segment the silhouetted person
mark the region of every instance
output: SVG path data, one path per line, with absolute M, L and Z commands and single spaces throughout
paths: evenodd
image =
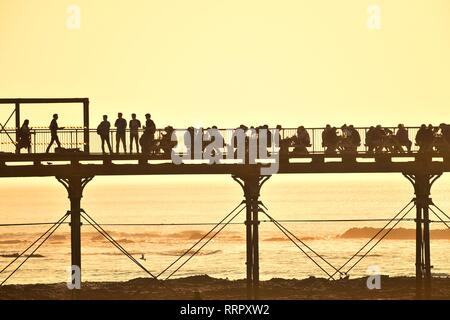
M 127 123 L 125 119 L 123 117 L 122 113 L 118 113 L 118 118 L 115 122 L 116 132 L 116 153 L 119 153 L 120 141 L 122 141 L 124 152 L 125 154 L 126 152 L 126 131 Z
M 338 138 L 337 134 L 337 130 L 334 126 L 333 129 L 328 123 L 322 133 L 322 145 L 325 149 L 325 153 L 328 154 L 335 154 L 336 152 L 337 147 L 339 138 Z
M 442 136 L 445 141 L 445 143 L 450 144 L 450 126 L 449 124 L 441 123 L 439 127 L 440 127 Z
M 424 151 L 422 146 L 423 146 L 424 141 L 424 137 L 426 134 L 426 132 L 427 128 L 425 124 L 422 124 L 416 134 L 415 141 L 416 141 L 416 145 L 419 146 L 419 152 L 423 152 Z
M 283 139 L 284 137 L 284 131 L 281 125 L 277 125 L 275 129 L 278 130 L 280 139 Z
M 160 146 L 164 154 L 169 155 L 171 154 L 171 150 L 176 146 L 178 142 L 176 141 L 172 141 L 171 136 L 172 138 L 172 133 L 174 132 L 174 128 L 172 126 L 168 126 L 164 128 L 164 132 L 162 134 Z
M 416 135 L 416 142 L 419 147 L 419 152 L 423 153 L 424 152 L 428 152 L 432 150 L 433 143 L 434 137 L 434 130 L 432 125 L 429 125 L 428 127 L 424 124 L 422 124 Z
M 100 136 L 101 140 L 101 145 L 103 154 L 106 154 L 104 146 L 106 141 L 110 154 L 112 154 L 113 153 L 110 141 L 110 127 L 111 127 L 110 123 L 107 119 L 107 115 L 103 115 L 103 121 L 101 122 L 97 128 L 97 132 Z
M 377 147 L 376 134 L 376 130 L 374 126 L 371 126 L 366 133 L 365 141 L 365 145 L 368 147 L 368 153 L 373 153 L 376 147 Z
M 435 129 L 432 124 L 429 124 L 426 131 L 425 130 L 424 142 L 423 140 L 424 144 L 425 151 L 433 151 L 434 144 L 435 140 L 435 136 L 437 133 L 436 127 Z
M 279 150 L 279 160 L 281 164 L 288 164 L 289 162 L 289 149 L 292 143 L 292 142 L 291 138 L 287 138 L 285 139 L 281 139 L 279 142 L 280 149 Z
M 17 153 L 20 153 L 21 148 L 26 148 L 29 154 L 30 152 L 31 154 L 31 131 L 29 127 L 29 121 L 30 120 L 26 119 L 21 127 L 18 132 L 18 136 Z
M 141 122 L 136 118 L 136 114 L 131 114 L 132 118 L 129 122 L 130 134 L 130 153 L 132 153 L 133 149 L 133 141 L 135 141 L 137 154 L 138 152 L 139 154 L 139 128 L 141 128 Z
M 393 153 L 398 152 L 396 151 L 402 152 L 403 150 L 399 144 L 397 139 L 393 131 L 388 128 L 384 128 L 383 145 L 384 148 L 389 152 Z
M 351 125 L 347 127 L 348 133 L 347 137 L 348 141 L 348 149 L 353 152 L 357 152 L 357 148 L 361 145 L 361 138 L 359 133 L 358 130 L 355 129 L 353 125 Z
M 303 154 L 308 154 L 308 152 L 307 147 L 311 146 L 309 133 L 308 132 L 304 127 L 305 126 L 299 126 L 297 130 L 297 134 L 294 138 L 295 147 L 294 148 L 294 152 L 300 153 Z
M 265 130 L 266 130 L 267 138 L 267 147 L 271 148 L 272 146 L 272 133 L 267 124 L 264 124 L 261 128 Z
M 186 154 L 189 154 L 192 160 L 193 158 L 194 160 L 194 148 L 195 142 L 194 144 L 195 135 L 195 131 L 194 127 L 188 127 L 185 132 L 183 137 L 185 148 L 186 146 Z
M 400 146 L 401 147 L 405 146 L 406 147 L 408 152 L 411 152 L 412 144 L 411 140 L 409 138 L 407 129 L 405 128 L 403 124 L 399 124 L 398 127 L 398 129 L 395 136 L 397 141 Z M 403 151 L 403 147 L 401 150 Z
M 209 139 L 210 139 L 208 143 L 215 143 L 216 137 L 216 136 L 220 136 L 219 141 L 219 143 L 221 139 L 223 143 L 223 137 L 219 130 L 217 126 L 213 125 L 210 130 L 211 133 L 215 133 L 211 135 L 210 135 Z M 219 150 L 225 146 L 222 144 L 221 143 L 221 147 L 216 148 L 215 146 L 211 151 L 211 156 L 213 156 L 213 157 L 221 151 Z M 259 144 L 256 146 L 259 147 Z
M 382 126 L 381 125 L 377 125 L 374 130 L 374 136 L 375 150 L 377 153 L 381 153 L 383 150 L 384 146 L 383 144 L 385 139 L 386 133 Z
M 57 134 L 58 130 L 61 130 L 65 128 L 63 127 L 58 127 L 57 121 L 58 119 L 58 114 L 54 114 L 51 122 L 49 128 L 51 132 L 51 140 L 46 150 L 46 153 L 50 153 L 48 152 L 55 141 L 59 149 L 60 147 L 61 149 L 61 144 L 60 142 Z
M 154 135 L 156 131 L 156 127 L 154 122 L 151 118 L 151 116 L 148 112 L 145 116 L 146 118 L 146 123 L 144 127 L 144 132 L 140 140 L 142 151 L 144 153 L 150 153 L 154 148 Z
M 449 153 L 450 151 L 450 125 L 443 123 L 442 122 L 439 126 L 440 132 L 440 137 L 435 139 L 437 140 L 436 146 L 439 152 Z

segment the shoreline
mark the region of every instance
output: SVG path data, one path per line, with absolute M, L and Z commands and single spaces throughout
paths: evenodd
M 145 300 L 246 300 L 246 280 L 232 280 L 213 278 L 206 275 L 201 275 L 162 281 L 146 278 L 138 278 L 123 282 L 83 282 L 81 290 L 68 290 L 66 283 L 13 285 L 6 285 L 0 288 L 0 300 Z M 368 290 L 366 283 L 367 278 L 344 279 L 334 281 L 330 281 L 324 278 L 288 279 L 274 278 L 270 280 L 260 282 L 260 300 L 412 300 L 416 299 L 415 277 L 395 277 L 381 276 L 381 289 Z M 450 277 L 445 278 L 433 278 L 431 299 L 450 300 Z

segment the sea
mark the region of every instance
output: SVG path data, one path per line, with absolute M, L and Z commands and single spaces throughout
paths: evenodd
M 340 273 L 334 275 L 335 279 L 346 276 L 354 278 L 367 276 L 375 272 L 390 276 L 415 276 L 415 210 L 412 203 L 407 209 L 411 210 L 384 239 L 377 238 L 368 245 L 363 247 L 377 231 L 411 202 L 414 194 L 411 184 L 400 174 L 308 174 L 285 175 L 279 174 L 271 177 L 263 186 L 260 197 L 267 213 L 284 227 L 284 233 L 263 212 L 259 212 L 259 255 L 261 279 L 323 277 L 327 278 L 343 265 Z M 85 187 L 81 207 L 143 267 L 161 279 L 203 275 L 220 278 L 241 279 L 246 277 L 245 208 L 229 224 L 219 226 L 191 251 L 172 265 L 183 254 L 231 212 L 238 213 L 243 196 L 242 189 L 229 175 L 185 175 L 187 176 L 96 177 Z M 46 231 L 51 225 L 29 225 L 37 223 L 55 223 L 69 210 L 69 202 L 65 188 L 53 178 L 6 178 L 0 180 L 0 272 L 0 283 L 8 277 L 6 284 L 54 283 L 67 281 L 70 275 L 71 253 L 69 224 L 62 224 L 42 246 L 32 254 L 39 242 L 7 268 L 3 269 Z M 125 281 L 150 275 L 108 241 L 88 223 L 84 222 L 82 228 L 82 281 Z M 435 276 L 447 277 L 450 273 L 450 230 L 431 212 L 431 251 L 432 271 Z M 450 210 L 450 176 L 445 175 L 436 181 L 432 191 L 433 202 L 449 216 Z M 441 218 L 450 226 L 450 220 L 440 213 Z M 222 227 L 221 231 L 212 237 Z

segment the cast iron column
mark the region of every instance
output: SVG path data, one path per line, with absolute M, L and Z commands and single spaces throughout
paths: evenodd
M 237 181 L 241 186 L 244 192 L 244 196 L 246 205 L 246 219 L 245 223 L 246 227 L 246 251 L 247 291 L 247 299 L 259 299 L 259 223 L 260 223 L 258 215 L 259 211 L 259 202 L 260 190 L 264 182 L 268 180 L 271 176 L 262 176 L 258 174 L 247 174 L 245 175 L 236 175 L 232 178 Z
M 82 193 L 84 188 L 87 184 L 94 177 L 84 177 L 76 175 L 65 177 L 56 177 L 59 182 L 65 187 L 68 193 L 68 197 L 70 201 L 70 212 L 71 220 L 70 224 L 71 230 L 71 264 L 72 268 L 77 267 L 80 272 L 80 278 L 79 280 L 81 284 L 81 213 L 81 203 Z

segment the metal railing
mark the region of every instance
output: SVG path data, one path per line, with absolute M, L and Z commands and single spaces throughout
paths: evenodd
M 84 129 L 80 127 L 67 127 L 58 131 L 58 135 L 62 147 L 66 148 L 83 150 L 85 145 L 84 136 Z M 51 134 L 49 129 L 45 128 L 31 128 L 31 153 L 44 153 L 51 139 Z M 0 132 L 0 152 L 12 153 L 16 152 L 16 128 L 6 128 Z M 325 128 L 306 128 L 310 138 L 311 146 L 306 148 L 310 154 L 322 154 L 326 151 L 322 144 L 322 133 Z M 96 129 L 89 129 L 89 149 L 91 154 L 102 153 L 100 136 L 97 134 Z M 365 144 L 367 127 L 355 127 L 361 138 L 361 144 L 355 149 L 359 153 L 364 153 L 369 150 Z M 408 132 L 409 139 L 413 142 L 412 147 L 413 152 L 418 151 L 418 147 L 414 142 L 419 127 L 405 127 Z M 280 138 L 283 139 L 294 137 L 297 133 L 297 128 L 282 128 L 280 131 Z M 235 129 L 218 129 L 223 137 L 226 144 L 229 143 Z M 116 150 L 116 131 L 112 129 L 110 132 L 110 140 L 114 153 Z M 178 146 L 179 150 L 184 149 L 184 141 L 183 134 L 177 134 L 178 138 Z M 157 129 L 155 135 L 155 140 L 160 142 L 164 129 Z M 128 129 L 126 135 L 126 139 L 127 153 L 130 149 L 130 134 Z M 396 127 L 383 127 L 389 129 L 395 133 L 397 129 Z M 342 129 L 337 129 L 338 136 L 342 136 Z M 176 132 L 182 133 L 186 129 L 175 129 Z M 139 129 L 139 137 L 143 135 L 143 130 Z M 49 151 L 54 153 L 55 143 Z M 120 145 L 120 152 L 123 153 L 123 147 Z M 21 153 L 28 152 L 22 148 Z M 135 152 L 135 145 L 132 150 Z

